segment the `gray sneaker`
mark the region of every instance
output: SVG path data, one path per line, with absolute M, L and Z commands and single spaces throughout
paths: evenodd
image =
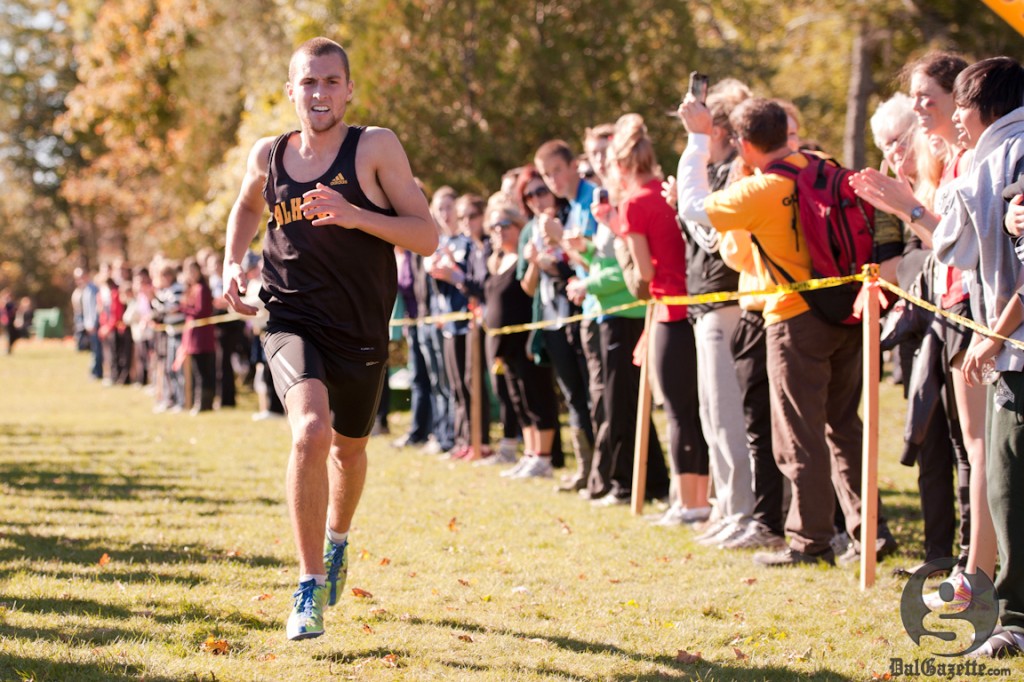
M 781 550 L 786 547 L 785 539 L 781 536 L 774 533 L 765 525 L 754 520 L 748 525 L 746 530 L 742 535 L 718 545 L 720 549 L 758 549 Z
M 499 449 L 489 456 L 487 456 L 473 462 L 473 466 L 478 467 L 483 467 L 508 464 L 517 464 L 515 453 L 507 453 Z
M 553 476 L 553 469 L 551 463 L 550 457 L 543 457 L 536 455 L 523 459 L 522 465 L 516 473 L 511 475 L 510 478 L 518 479 L 535 478 L 549 478 Z

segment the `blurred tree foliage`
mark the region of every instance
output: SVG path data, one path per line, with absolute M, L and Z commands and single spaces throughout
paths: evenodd
M 874 163 L 878 152 L 864 146 L 866 115 L 899 86 L 894 77 L 905 62 L 931 48 L 957 49 L 970 58 L 1018 53 L 1022 39 L 977 0 L 852 0 L 848 2 L 753 0 L 525 0 L 516 4 L 489 0 L 122 0 L 8 0 L 0 8 L 0 176 L 8 190 L 0 201 L 0 286 L 38 295 L 64 285 L 69 268 L 121 254 L 138 263 L 159 250 L 180 257 L 202 245 L 221 246 L 224 222 L 237 191 L 248 149 L 258 137 L 296 127 L 295 116 L 283 90 L 289 53 L 300 42 L 319 33 L 338 39 L 349 50 L 357 93 L 348 120 L 393 128 L 404 142 L 414 169 L 429 188 L 448 183 L 460 190 L 492 191 L 504 170 L 530 161 L 534 149 L 545 139 L 561 136 L 579 150 L 584 128 L 635 110 L 645 117 L 665 171 L 670 173 L 685 140 L 678 122 L 668 115 L 680 98 L 690 69 L 743 80 L 760 93 L 792 99 L 803 112 L 803 133 L 837 156 Z

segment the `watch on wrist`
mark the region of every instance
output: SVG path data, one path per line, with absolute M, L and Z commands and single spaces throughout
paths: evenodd
M 915 223 L 919 221 L 923 216 L 925 212 L 925 207 L 922 205 L 917 205 L 910 211 L 909 216 L 911 223 Z

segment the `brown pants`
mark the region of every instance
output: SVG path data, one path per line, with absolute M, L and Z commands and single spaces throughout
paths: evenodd
M 853 538 L 859 533 L 862 447 L 862 423 L 858 413 L 862 384 L 862 332 L 860 326 L 844 327 L 827 324 L 808 312 L 767 327 L 767 361 L 771 399 L 772 440 L 775 458 L 779 468 L 792 484 L 792 500 L 786 523 L 791 547 L 800 552 L 816 554 L 826 551 L 833 533 L 834 503 L 837 495 L 847 522 L 847 530 Z

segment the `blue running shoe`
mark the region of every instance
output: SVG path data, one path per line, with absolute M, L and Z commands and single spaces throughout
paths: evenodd
M 313 578 L 300 584 L 293 596 L 293 608 L 287 623 L 286 632 L 289 640 L 298 640 L 318 637 L 324 633 L 323 612 L 327 596 L 327 586 L 317 585 Z
M 346 582 L 348 565 L 347 552 L 347 540 L 339 544 L 332 543 L 328 537 L 325 541 L 324 552 L 324 565 L 327 576 L 326 585 L 328 592 L 327 605 L 332 606 L 336 604 L 339 596 L 343 590 Z

